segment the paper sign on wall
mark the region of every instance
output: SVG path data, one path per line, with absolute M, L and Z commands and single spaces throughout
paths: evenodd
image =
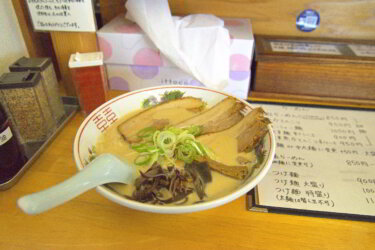
M 62 31 L 85 32 L 96 32 L 96 25 L 92 0 L 26 0 L 34 29 L 38 31 Z

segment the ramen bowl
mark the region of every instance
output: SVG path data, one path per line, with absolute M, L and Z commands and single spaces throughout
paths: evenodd
M 83 122 L 79 128 L 75 137 L 73 149 L 75 162 L 78 170 L 82 170 L 90 161 L 95 155 L 95 146 L 100 135 L 106 131 L 111 126 L 128 113 L 144 108 L 149 105 L 153 105 L 165 101 L 165 92 L 180 91 L 185 98 L 189 96 L 202 99 L 206 103 L 208 108 L 227 97 L 234 97 L 226 93 L 206 88 L 191 86 L 160 86 L 140 90 L 127 93 L 110 100 L 99 107 L 90 114 Z M 266 174 L 271 166 L 275 152 L 275 141 L 273 132 L 271 126 L 268 124 L 268 131 L 263 140 L 263 144 L 264 158 L 260 165 L 233 190 L 217 197 L 193 204 L 179 204 L 157 205 L 139 202 L 125 197 L 107 186 L 103 185 L 96 188 L 99 193 L 110 200 L 126 207 L 147 212 L 162 213 L 186 213 L 199 211 L 213 208 L 230 202 L 245 194 L 256 186 Z M 249 109 L 255 108 L 245 101 L 238 99 L 237 100 L 244 103 Z

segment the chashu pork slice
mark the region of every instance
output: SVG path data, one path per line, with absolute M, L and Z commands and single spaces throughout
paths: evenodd
M 199 135 L 218 132 L 222 131 L 231 127 L 240 121 L 244 117 L 240 112 L 244 107 L 246 105 L 232 97 L 227 97 L 209 109 L 191 118 L 180 123 L 175 124 L 174 126 L 181 128 L 192 126 L 200 126 L 201 130 Z
M 161 129 L 173 123 L 182 121 L 190 118 L 194 116 L 204 108 L 205 103 L 201 99 L 192 97 L 185 97 L 181 98 L 162 103 L 151 107 L 131 117 L 119 125 L 117 129 L 124 139 L 130 143 L 140 142 L 140 139 L 137 135 L 138 132 L 144 128 L 153 127 L 157 129 Z
M 268 126 L 271 122 L 268 118 L 264 116 L 265 114 L 264 110 L 260 107 L 254 109 L 247 115 L 245 117 L 239 125 L 239 127 L 235 130 L 237 142 L 237 152 L 249 152 L 253 150 L 267 133 L 268 131 Z
M 268 131 L 268 124 L 270 124 L 270 120 L 264 116 L 264 110 L 261 108 L 255 108 L 249 113 L 239 122 L 230 128 L 226 130 L 216 133 L 204 135 L 199 137 L 198 140 L 203 144 L 214 150 L 215 159 L 202 158 L 198 161 L 205 162 L 212 169 L 225 175 L 238 179 L 243 179 L 247 177 L 250 172 L 249 166 L 241 165 L 237 158 L 246 158 L 251 156 L 247 153 L 252 151 L 259 143 Z

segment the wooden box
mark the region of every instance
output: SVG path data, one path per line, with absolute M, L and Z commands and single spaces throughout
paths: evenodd
M 284 37 L 262 36 L 255 36 L 256 44 L 255 67 L 255 74 L 252 86 L 252 91 L 262 93 L 284 94 L 304 96 L 340 98 L 344 98 L 367 101 L 375 100 L 375 42 L 364 41 L 308 39 Z

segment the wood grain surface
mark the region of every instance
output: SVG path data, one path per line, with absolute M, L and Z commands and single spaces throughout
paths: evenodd
M 375 42 L 362 41 L 314 38 L 305 39 L 307 38 L 264 36 L 255 36 L 256 46 L 255 64 L 254 71 L 255 76 L 252 82 L 252 90 L 256 92 L 288 94 L 328 98 L 341 98 L 361 100 L 364 103 L 370 103 L 375 100 L 375 58 L 357 55 L 350 49 L 350 45 L 364 45 L 375 46 Z M 271 46 L 271 42 L 284 42 L 290 45 L 300 45 L 307 50 L 294 50 L 289 48 L 289 51 L 283 51 L 273 50 Z M 320 53 L 313 48 L 318 48 L 322 45 L 321 50 L 329 48 L 338 53 Z
M 49 36 L 49 33 L 41 32 L 34 32 L 32 23 L 29 17 L 28 10 L 27 6 L 23 0 L 12 0 L 13 7 L 15 11 L 19 24 L 20 29 L 22 33 L 25 44 L 29 53 L 30 57 L 40 57 L 46 55 L 46 44 L 42 41 L 46 40 L 42 37 Z
M 213 14 L 224 17 L 235 17 L 250 18 L 253 26 L 253 30 L 255 34 L 271 35 L 298 36 L 303 37 L 321 37 L 357 39 L 364 39 L 373 40 L 375 37 L 375 19 L 373 11 L 375 8 L 375 2 L 371 0 L 356 1 L 352 0 L 322 0 L 320 1 L 312 0 L 213 0 L 169 0 L 172 13 L 182 15 L 186 14 L 207 13 Z M 321 19 L 320 25 L 314 32 L 301 32 L 296 27 L 296 18 L 304 9 L 313 9 L 319 12 Z
M 284 94 L 271 92 L 251 91 L 249 94 L 248 100 L 261 102 L 284 103 L 298 104 L 315 105 L 321 106 L 344 107 L 353 108 L 368 109 L 375 109 L 375 100 L 366 100 L 343 98 L 325 97 L 317 96 L 313 96 L 297 94 Z
M 288 62 L 258 62 L 257 66 L 254 89 L 257 91 L 290 94 L 297 94 L 326 97 L 334 97 L 371 100 L 375 100 L 375 65 L 357 64 L 344 64 L 340 62 L 336 62 L 327 60 L 322 60 L 319 62 L 308 62 L 304 63 L 287 61 Z
M 16 205 L 17 199 L 24 195 L 47 188 L 64 180 L 76 172 L 72 152 L 73 141 L 77 130 L 84 118 L 79 112 L 66 126 L 57 137 L 17 184 L 7 191 L 0 192 L 0 249 L 26 249 L 30 250 L 61 249 L 222 249 L 373 249 L 375 245 L 375 223 L 290 215 L 272 214 L 246 211 L 245 196 L 239 198 L 228 204 L 212 209 L 195 213 L 174 215 L 147 213 L 133 210 L 113 203 L 92 190 L 65 204 L 40 215 L 32 216 L 22 213 Z M 111 92 L 111 96 L 115 96 L 121 92 Z
M 113 18 L 122 13 L 125 13 L 125 6 L 126 0 L 116 0 L 112 1 L 106 0 L 99 0 L 100 8 L 100 14 L 102 18 L 102 21 L 104 24 L 107 23 L 113 19 Z
M 71 73 L 68 66 L 70 55 L 77 52 L 81 53 L 92 52 L 98 52 L 96 33 L 82 32 L 62 32 L 54 31 L 50 32 L 52 39 L 53 44 L 62 78 L 62 82 L 65 88 L 67 95 L 72 96 L 76 95 Z
M 200 14 L 198 13 L 212 14 L 223 17 L 238 17 L 251 19 L 254 34 L 273 35 L 295 36 L 304 37 L 322 37 L 348 39 L 362 39 L 371 40 L 375 39 L 375 18 L 373 12 L 375 8 L 375 2 L 371 0 L 356 1 L 352 0 L 322 0 L 320 1 L 312 0 L 213 0 L 169 0 L 170 9 L 174 15 Z M 314 32 L 301 32 L 296 27 L 296 18 L 304 9 L 314 9 L 319 12 L 321 19 L 320 25 Z M 125 10 L 122 5 L 127 1 L 123 0 L 100 0 L 100 4 L 103 9 L 101 12 L 104 24 Z

